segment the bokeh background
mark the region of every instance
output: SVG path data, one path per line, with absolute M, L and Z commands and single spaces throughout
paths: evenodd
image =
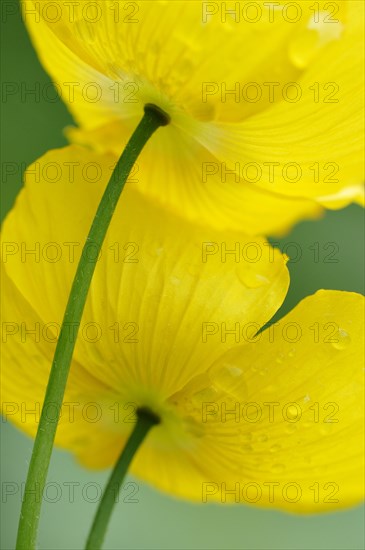
M 115 510 L 105 545 L 106 549 L 292 549 L 341 549 L 352 550 L 364 548 L 364 507 L 329 514 L 303 517 L 242 505 L 193 505 L 170 498 L 135 480 L 129 480 L 138 484 L 138 492 L 133 496 L 138 502 L 123 502 L 123 495 Z M 50 82 L 39 63 L 22 22 L 17 0 L 3 0 L 1 4 L 2 14 L 2 85 L 13 86 L 14 94 L 2 99 L 2 197 L 1 214 L 2 220 L 11 207 L 21 187 L 24 168 L 48 150 L 67 144 L 61 130 L 73 120 L 60 100 L 51 103 L 38 94 L 26 93 Z M 322 288 L 363 292 L 364 248 L 364 218 L 360 207 L 352 206 L 342 211 L 329 213 L 320 221 L 302 223 L 289 235 L 279 241 L 289 255 L 301 251 L 301 259 L 289 263 L 292 279 L 290 290 L 279 316 L 288 311 L 304 297 Z M 89 472 L 78 466 L 69 454 L 55 450 L 48 480 L 60 488 L 50 485 L 42 513 L 39 545 L 40 549 L 82 549 L 96 506 L 96 489 L 94 483 L 103 488 L 109 472 Z M 20 496 L 21 487 L 24 483 L 32 447 L 32 441 L 4 420 L 1 424 L 1 469 L 2 491 L 9 482 L 19 489 L 16 494 L 7 496 L 3 490 L 1 502 L 1 548 L 5 550 L 14 548 L 21 501 Z M 338 263 L 326 263 L 326 257 L 332 249 L 325 249 L 326 243 L 335 243 Z M 22 165 L 16 174 L 7 175 L 8 162 Z M 309 248 L 319 242 L 319 261 L 314 261 L 314 252 Z M 75 483 L 74 502 L 69 502 L 69 483 Z M 86 486 L 86 499 L 81 493 Z

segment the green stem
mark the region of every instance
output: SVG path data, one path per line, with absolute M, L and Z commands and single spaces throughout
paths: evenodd
M 70 293 L 52 365 L 37 433 L 35 440 L 27 478 L 19 523 L 17 543 L 16 548 L 20 550 L 33 550 L 35 547 L 43 493 L 67 380 L 78 331 L 88 292 L 97 261 L 97 253 L 95 258 L 91 258 L 88 249 L 90 244 L 100 250 L 119 198 L 132 168 L 141 151 L 149 139 L 158 127 L 168 124 L 168 117 L 154 105 L 145 105 L 145 114 L 131 137 L 113 172 L 97 210 L 82 252 Z M 51 419 L 46 409 L 49 405 L 55 408 L 58 413 L 57 417 Z M 77 329 L 71 339 L 69 328 L 71 326 Z
M 92 525 L 86 545 L 86 550 L 100 550 L 103 542 L 109 521 L 122 484 L 129 466 L 132 461 L 134 456 L 150 429 L 155 425 L 159 423 L 159 418 L 146 409 L 139 409 L 137 412 L 137 422 L 120 456 L 109 479 L 102 499 L 101 500 Z

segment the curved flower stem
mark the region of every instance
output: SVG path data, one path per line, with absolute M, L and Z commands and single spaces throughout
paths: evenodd
M 69 327 L 75 327 L 78 331 L 88 292 L 98 257 L 91 258 L 87 248 L 91 244 L 99 251 L 102 245 L 119 198 L 132 168 L 141 151 L 149 139 L 158 127 L 168 124 L 168 117 L 154 105 L 145 105 L 145 114 L 131 137 L 113 172 L 97 210 L 82 252 L 67 304 L 49 378 L 40 420 L 29 467 L 19 523 L 17 543 L 16 548 L 20 550 L 33 550 L 35 546 L 43 493 L 67 380 L 77 335 L 76 329 L 70 338 Z M 58 414 L 51 418 L 47 414 L 47 408 L 51 405 Z
M 103 496 L 101 500 L 94 519 L 85 548 L 87 550 L 100 550 L 104 539 L 108 524 L 122 484 L 130 464 L 135 454 L 149 431 L 152 427 L 160 422 L 159 418 L 146 409 L 139 409 L 137 412 L 137 422 L 119 458 L 109 479 Z

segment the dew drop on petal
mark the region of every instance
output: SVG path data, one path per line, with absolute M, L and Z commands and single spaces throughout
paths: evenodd
M 286 415 L 289 420 L 293 420 L 297 419 L 300 413 L 300 408 L 294 405 L 290 405 L 288 408 L 287 406 Z
M 298 34 L 292 42 L 289 47 L 289 56 L 292 63 L 298 68 L 303 69 L 307 67 L 316 51 L 318 42 L 318 38 L 316 32 L 312 30 L 312 31 L 306 29 L 306 30 Z
M 297 424 L 295 423 L 291 423 L 286 426 L 286 432 L 289 434 L 294 434 L 297 429 Z
M 270 281 L 265 275 L 258 273 L 249 265 L 245 263 L 236 265 L 236 272 L 239 279 L 246 287 L 251 288 L 258 288 L 262 286 L 266 285 L 270 283 Z
M 268 441 L 268 437 L 267 434 L 263 434 L 259 435 L 257 439 L 259 443 L 264 443 Z
M 351 343 L 351 339 L 348 333 L 344 329 L 340 328 L 339 328 L 336 335 L 333 338 L 332 346 L 336 349 L 339 350 L 343 350 L 347 348 L 350 344 Z

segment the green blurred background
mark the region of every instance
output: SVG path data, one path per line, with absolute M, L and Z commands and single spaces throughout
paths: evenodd
M 364 549 L 364 523 L 362 507 L 332 514 L 303 517 L 241 505 L 193 505 L 165 496 L 134 480 L 139 486 L 136 503 L 121 502 L 117 505 L 108 533 L 105 548 L 110 549 L 303 549 Z M 24 92 L 50 82 L 39 63 L 21 20 L 17 0 L 3 0 L 1 4 L 2 14 L 2 71 L 3 89 L 12 90 L 14 94 L 2 99 L 2 219 L 11 207 L 22 184 L 21 170 L 13 175 L 7 174 L 11 163 L 27 165 L 48 150 L 66 144 L 61 130 L 73 121 L 60 100 L 53 103 Z M 361 208 L 353 206 L 342 211 L 329 213 L 322 221 L 301 223 L 289 236 L 279 242 L 282 247 L 292 243 L 285 251 L 290 255 L 295 255 L 299 249 L 302 255 L 299 261 L 289 263 L 292 279 L 291 288 L 280 315 L 289 310 L 304 297 L 321 288 L 328 288 L 363 292 L 364 247 L 364 220 Z M 47 502 L 43 506 L 39 543 L 40 549 L 82 549 L 96 505 L 93 501 L 96 494 L 95 486 L 86 484 L 91 482 L 103 487 L 109 472 L 89 472 L 79 467 L 69 454 L 55 450 L 48 481 L 59 483 L 60 491 L 50 484 Z M 20 505 L 20 489 L 25 479 L 33 442 L 6 422 L 1 422 L 1 466 L 2 488 L 19 488 L 16 494 L 7 496 L 3 490 L 1 506 L 1 549 L 14 549 Z M 325 249 L 326 243 L 335 243 L 339 250 L 335 256 L 337 263 L 326 263 L 325 258 L 332 249 Z M 75 488 L 74 503 L 69 503 L 69 482 L 79 483 Z M 315 242 L 319 243 L 319 262 L 314 261 L 314 253 L 310 248 Z M 82 497 L 82 489 L 87 490 L 86 499 Z

